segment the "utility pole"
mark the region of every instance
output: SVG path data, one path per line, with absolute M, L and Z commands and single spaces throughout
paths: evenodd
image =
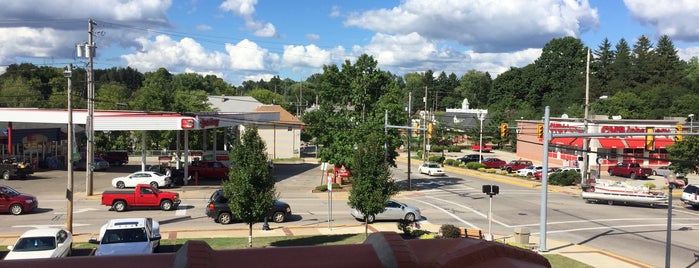
M 93 61 L 95 48 L 93 40 L 93 25 L 96 23 L 91 19 L 88 20 L 88 45 L 86 46 L 88 59 L 88 102 L 88 129 L 87 127 L 88 135 L 88 140 L 86 156 L 86 196 L 93 196 L 93 182 L 94 148 L 94 84 Z
M 411 138 L 412 133 L 408 130 L 407 141 L 407 153 L 408 151 L 407 159 L 408 157 L 407 162 L 408 171 L 407 176 L 408 186 L 408 190 L 411 191 L 411 156 L 410 152 L 411 148 L 410 146 L 411 142 Z M 409 126 L 413 126 L 413 125 L 411 121 L 411 112 L 412 96 L 412 92 L 409 92 L 408 108 L 407 113 L 408 120 L 407 125 Z
M 423 138 L 423 161 L 427 161 L 429 153 L 427 146 L 427 126 L 428 114 L 427 109 L 428 105 L 427 100 L 428 93 L 427 86 L 425 86 L 425 96 L 423 101 L 424 103 L 424 109 L 423 113 L 424 115 L 424 124 L 423 126 L 425 130 L 422 132 L 424 133 Z
M 589 47 L 587 51 L 586 72 L 585 100 L 584 109 L 584 119 L 583 117 L 584 125 L 584 133 L 588 134 L 588 128 L 589 106 L 589 78 L 590 56 L 590 50 Z M 581 172 L 582 175 L 581 180 L 581 185 L 586 185 L 589 177 L 588 173 L 589 159 L 589 152 L 588 154 L 589 146 L 589 137 L 585 137 L 583 140 L 583 150 L 582 154 L 583 160 Z
M 68 138 L 67 149 L 67 167 L 68 177 L 66 193 L 67 203 L 67 210 L 66 229 L 72 233 L 73 217 L 73 184 L 74 180 L 73 175 L 73 127 L 72 104 L 72 64 L 68 64 L 64 73 L 64 75 L 67 79 L 67 91 L 68 121 L 67 134 Z

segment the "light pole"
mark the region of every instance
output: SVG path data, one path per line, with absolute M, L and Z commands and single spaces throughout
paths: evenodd
M 671 228 L 672 222 L 672 192 L 675 185 L 676 178 L 674 174 L 667 175 L 669 193 L 668 200 L 668 206 L 667 204 L 668 209 L 666 237 L 666 242 L 665 263 L 665 267 L 668 268 L 670 267 L 671 249 L 671 236 L 672 226 Z
M 688 116 L 690 119 L 690 133 L 693 133 L 693 120 L 694 114 L 689 114 Z
M 482 138 L 483 126 L 483 122 L 487 113 L 487 111 L 479 111 L 478 114 L 478 118 L 480 121 L 479 143 L 479 163 L 482 163 L 482 151 L 483 145 Z
M 67 149 L 67 170 L 68 174 L 66 194 L 67 202 L 67 210 L 66 229 L 70 232 L 72 232 L 73 218 L 73 190 L 74 186 L 73 167 L 73 130 L 72 107 L 72 79 L 71 81 L 72 73 L 72 64 L 68 64 L 63 74 L 67 79 L 67 91 L 68 121 L 67 134 L 68 138 Z

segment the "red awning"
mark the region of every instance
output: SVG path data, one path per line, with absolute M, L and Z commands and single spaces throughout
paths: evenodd
M 674 144 L 674 140 L 671 138 L 657 138 L 656 136 L 654 143 L 655 141 L 655 148 L 658 149 L 663 149 Z
M 583 143 L 583 142 L 582 138 L 553 138 L 550 143 L 553 144 L 557 144 L 567 146 L 578 147 L 582 147 Z
M 626 147 L 621 138 L 599 138 L 598 140 L 603 148 L 609 148 L 607 149 L 618 148 L 626 148 Z
M 645 147 L 645 138 L 626 138 L 625 140 L 628 145 L 628 148 L 633 149 L 644 149 Z

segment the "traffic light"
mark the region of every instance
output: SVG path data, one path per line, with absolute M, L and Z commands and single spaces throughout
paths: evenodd
M 418 127 L 419 129 L 419 123 L 417 122 L 413 122 L 413 137 L 417 137 L 419 136 L 419 132 Z
M 645 136 L 645 150 L 649 151 L 653 151 L 655 149 L 654 142 L 654 136 L 650 135 L 646 135 L 648 136 Z M 654 128 L 652 127 L 646 127 L 646 133 L 654 133 Z
M 508 136 L 508 124 L 506 123 L 501 123 L 500 130 L 500 137 L 503 138 L 507 138 Z
M 542 139 L 544 135 L 544 125 L 542 124 L 537 124 L 537 138 Z
M 433 123 L 429 123 L 427 129 L 428 134 L 428 138 L 431 139 L 433 135 L 432 136 L 433 132 Z
M 682 135 L 683 129 L 683 125 L 681 124 L 676 124 L 676 128 L 675 139 L 676 142 L 681 142 L 683 139 Z

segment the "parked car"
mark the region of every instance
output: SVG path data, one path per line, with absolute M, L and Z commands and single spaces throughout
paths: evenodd
M 471 162 L 478 162 L 481 160 L 483 160 L 483 157 L 479 154 L 468 154 L 461 157 L 455 159 L 465 164 Z
M 517 170 L 516 172 L 518 176 L 523 176 L 521 177 L 529 176 L 533 176 L 536 171 L 540 171 L 543 170 L 543 166 L 539 165 L 531 165 L 524 168 Z
M 441 166 L 437 163 L 433 162 L 425 162 L 418 168 L 418 172 L 422 174 L 426 174 L 430 176 L 437 175 L 441 176 L 445 175 L 445 173 Z
M 172 182 L 168 176 L 157 172 L 149 171 L 138 171 L 140 172 L 135 172 L 124 177 L 117 177 L 112 180 L 112 186 L 117 188 L 134 187 L 139 184 L 150 184 L 153 188 L 165 187 L 170 186 Z
M 211 195 L 205 212 L 208 217 L 213 218 L 215 222 L 222 224 L 228 224 L 234 221 L 235 217 L 230 210 L 228 203 L 228 199 L 223 195 L 223 190 L 217 190 Z M 287 220 L 291 215 L 291 207 L 286 203 L 275 199 L 273 206 L 270 209 L 267 216 L 268 218 L 277 223 L 281 223 Z
M 506 161 L 502 160 L 498 158 L 486 158 L 481 161 L 482 165 L 483 164 L 488 168 L 492 168 L 497 169 L 506 164 Z
M 103 159 L 107 161 L 110 165 L 117 166 L 128 164 L 129 157 L 127 152 L 125 151 L 106 151 L 108 152 L 99 153 L 98 156 Z
M 688 205 L 690 205 L 695 208 L 699 209 L 699 186 L 691 184 L 685 186 L 681 197 L 681 201 Z
M 12 188 L 8 186 L 0 185 L 0 213 L 9 212 L 10 214 L 17 215 L 32 211 L 38 207 L 38 202 L 36 197 L 31 195 L 26 194 L 22 194 Z
M 500 168 L 501 170 L 505 170 L 509 173 L 511 173 L 520 169 L 533 165 L 532 161 L 526 160 L 513 160 L 508 163 L 501 166 Z
M 72 234 L 64 229 L 58 228 L 39 228 L 26 231 L 21 235 L 15 244 L 7 247 L 9 251 L 3 260 L 27 259 L 48 258 L 57 258 L 70 256 L 72 251 Z
M 678 178 L 684 178 L 686 175 L 684 173 L 678 172 L 674 172 L 674 170 L 668 166 L 661 166 L 653 170 L 653 175 L 660 176 L 664 176 L 662 177 L 668 176 L 674 173 L 677 179 Z
M 481 144 L 474 144 L 471 149 L 474 151 L 489 152 L 491 152 L 493 149 L 491 145 Z
M 552 167 L 554 168 L 548 168 L 548 175 L 550 175 L 553 173 L 557 172 L 561 172 L 563 170 L 560 168 Z M 542 177 L 543 170 L 539 170 L 535 172 L 533 176 L 537 179 L 539 179 L 539 181 Z
M 110 165 L 107 161 L 103 159 L 98 157 L 94 157 L 93 163 L 94 167 L 93 171 L 104 171 L 108 169 Z M 74 169 L 79 170 L 86 170 L 87 165 L 86 161 L 87 162 L 85 158 L 83 158 L 73 163 Z
M 9 180 L 12 178 L 16 177 L 21 179 L 25 178 L 29 175 L 34 173 L 34 168 L 31 162 L 15 158 L 16 157 L 8 157 L 10 158 L 3 159 L 0 163 L 0 177 L 5 180 Z
M 641 167 L 639 163 L 618 163 L 614 166 L 608 167 L 608 171 L 609 175 L 614 176 L 620 176 L 627 177 L 633 180 L 636 179 L 645 179 L 649 176 L 653 174 L 653 170 L 645 167 Z
M 154 253 L 158 248 L 160 244 L 161 236 L 159 232 L 159 222 L 149 218 L 128 218 L 124 219 L 113 219 L 101 227 L 98 239 L 91 236 L 88 243 L 99 244 L 94 254 L 95 256 L 108 255 L 118 255 L 149 254 Z
M 369 215 L 367 220 L 370 224 L 376 220 L 405 220 L 411 222 L 422 219 L 421 214 L 419 209 L 413 206 L 397 201 L 393 199 L 389 199 L 384 211 L 381 213 L 374 215 Z M 364 220 L 364 216 L 359 210 L 355 208 L 351 208 L 351 215 L 358 220 Z

